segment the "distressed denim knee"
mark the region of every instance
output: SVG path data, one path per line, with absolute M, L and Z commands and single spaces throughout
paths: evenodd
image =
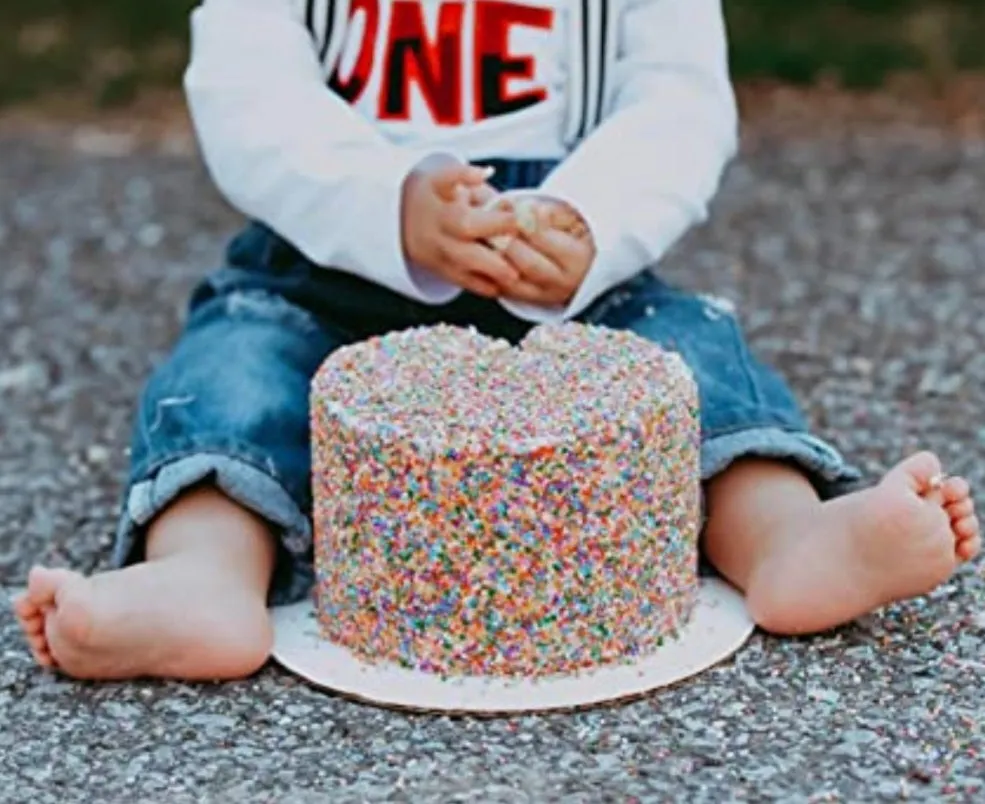
M 270 595 L 273 604 L 299 600 L 311 585 L 310 466 L 308 392 L 310 379 L 324 358 L 343 342 L 310 313 L 262 287 L 224 287 L 214 278 L 197 295 L 186 327 L 169 358 L 152 375 L 142 395 L 132 437 L 131 470 L 116 541 L 115 558 L 117 566 L 142 559 L 145 527 L 184 492 L 202 483 L 210 484 L 269 522 L 278 541 L 279 556 Z
M 587 315 L 588 321 L 630 331 L 681 354 L 694 375 L 699 391 L 702 438 L 701 462 L 703 479 L 708 480 L 746 456 L 780 460 L 800 468 L 825 499 L 853 489 L 862 475 L 842 457 L 836 448 L 810 433 L 795 397 L 780 375 L 754 355 L 747 343 L 732 306 L 724 300 L 695 294 L 668 285 L 652 274 L 644 273 L 607 295 Z

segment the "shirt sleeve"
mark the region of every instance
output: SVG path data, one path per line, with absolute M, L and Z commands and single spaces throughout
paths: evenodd
M 704 221 L 725 169 L 737 149 L 737 110 L 729 73 L 725 26 L 720 0 L 629 0 L 619 24 L 612 88 L 604 120 L 546 180 L 540 190 L 571 204 L 583 215 L 595 239 L 597 255 L 580 288 L 566 307 L 547 308 L 503 300 L 503 307 L 531 323 L 564 320 L 578 315 L 603 293 L 659 261 L 688 229 Z
M 422 269 L 408 265 L 401 245 L 400 214 L 403 180 L 411 169 L 425 158 L 456 158 L 395 146 L 326 85 L 312 37 L 289 0 L 204 0 L 192 14 L 191 59 L 183 81 L 202 156 L 218 189 L 235 208 L 248 217 L 265 223 L 318 265 L 329 266 L 357 274 L 411 298 L 436 305 L 458 296 L 461 289 Z

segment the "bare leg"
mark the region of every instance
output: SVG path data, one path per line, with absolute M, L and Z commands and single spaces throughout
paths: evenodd
M 933 454 L 919 453 L 897 465 L 874 487 L 822 503 L 807 480 L 794 469 L 780 463 L 750 460 L 737 463 L 710 484 L 708 492 L 709 520 L 704 537 L 706 556 L 725 577 L 745 592 L 752 616 L 763 629 L 782 634 L 803 634 L 823 631 L 850 621 L 891 602 L 926 594 L 950 577 L 960 562 L 972 560 L 981 550 L 980 531 L 967 481 L 957 477 L 948 478 L 938 490 L 929 489 L 931 479 L 941 473 L 940 463 Z
M 29 589 L 14 605 L 36 661 L 74 677 L 86 679 L 120 679 L 146 676 L 198 680 L 235 678 L 251 675 L 267 661 L 273 636 L 265 605 L 275 558 L 275 544 L 265 523 L 213 489 L 190 492 L 165 511 L 149 528 L 145 562 L 88 578 L 67 570 L 36 567 L 29 576 Z

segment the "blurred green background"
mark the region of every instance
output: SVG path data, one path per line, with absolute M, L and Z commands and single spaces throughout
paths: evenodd
M 767 78 L 806 84 L 825 77 L 849 87 L 874 87 L 895 71 L 918 71 L 940 84 L 959 71 L 985 68 L 985 0 L 725 0 L 732 40 L 733 70 L 738 79 Z M 67 94 L 103 105 L 118 105 L 132 100 L 142 87 L 175 86 L 185 63 L 188 12 L 197 2 L 189 0 L 0 0 L 0 107 L 53 94 Z

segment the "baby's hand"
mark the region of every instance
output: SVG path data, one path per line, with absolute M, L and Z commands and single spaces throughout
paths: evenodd
M 502 237 L 495 244 L 521 276 L 519 280 L 510 286 L 506 295 L 512 299 L 538 305 L 555 306 L 567 304 L 576 293 L 596 256 L 594 240 L 584 220 L 573 208 L 564 203 L 539 200 L 518 202 L 515 210 L 519 231 L 518 235 Z M 526 210 L 519 204 L 527 204 Z
M 547 221 L 547 228 L 556 229 L 564 232 L 577 239 L 585 239 L 591 237 L 588 227 L 584 220 L 570 205 L 559 202 L 555 203 L 548 202 L 543 209 L 543 214 Z
M 404 182 L 401 229 L 404 251 L 411 263 L 426 269 L 449 282 L 480 296 L 496 297 L 502 294 L 501 288 L 514 286 L 520 274 L 503 255 L 488 247 L 484 242 L 499 236 L 512 236 L 518 231 L 515 215 L 509 209 L 483 208 L 471 203 L 470 196 L 474 191 L 487 186 L 488 171 L 468 165 L 454 165 L 435 169 L 420 168 L 412 172 Z

